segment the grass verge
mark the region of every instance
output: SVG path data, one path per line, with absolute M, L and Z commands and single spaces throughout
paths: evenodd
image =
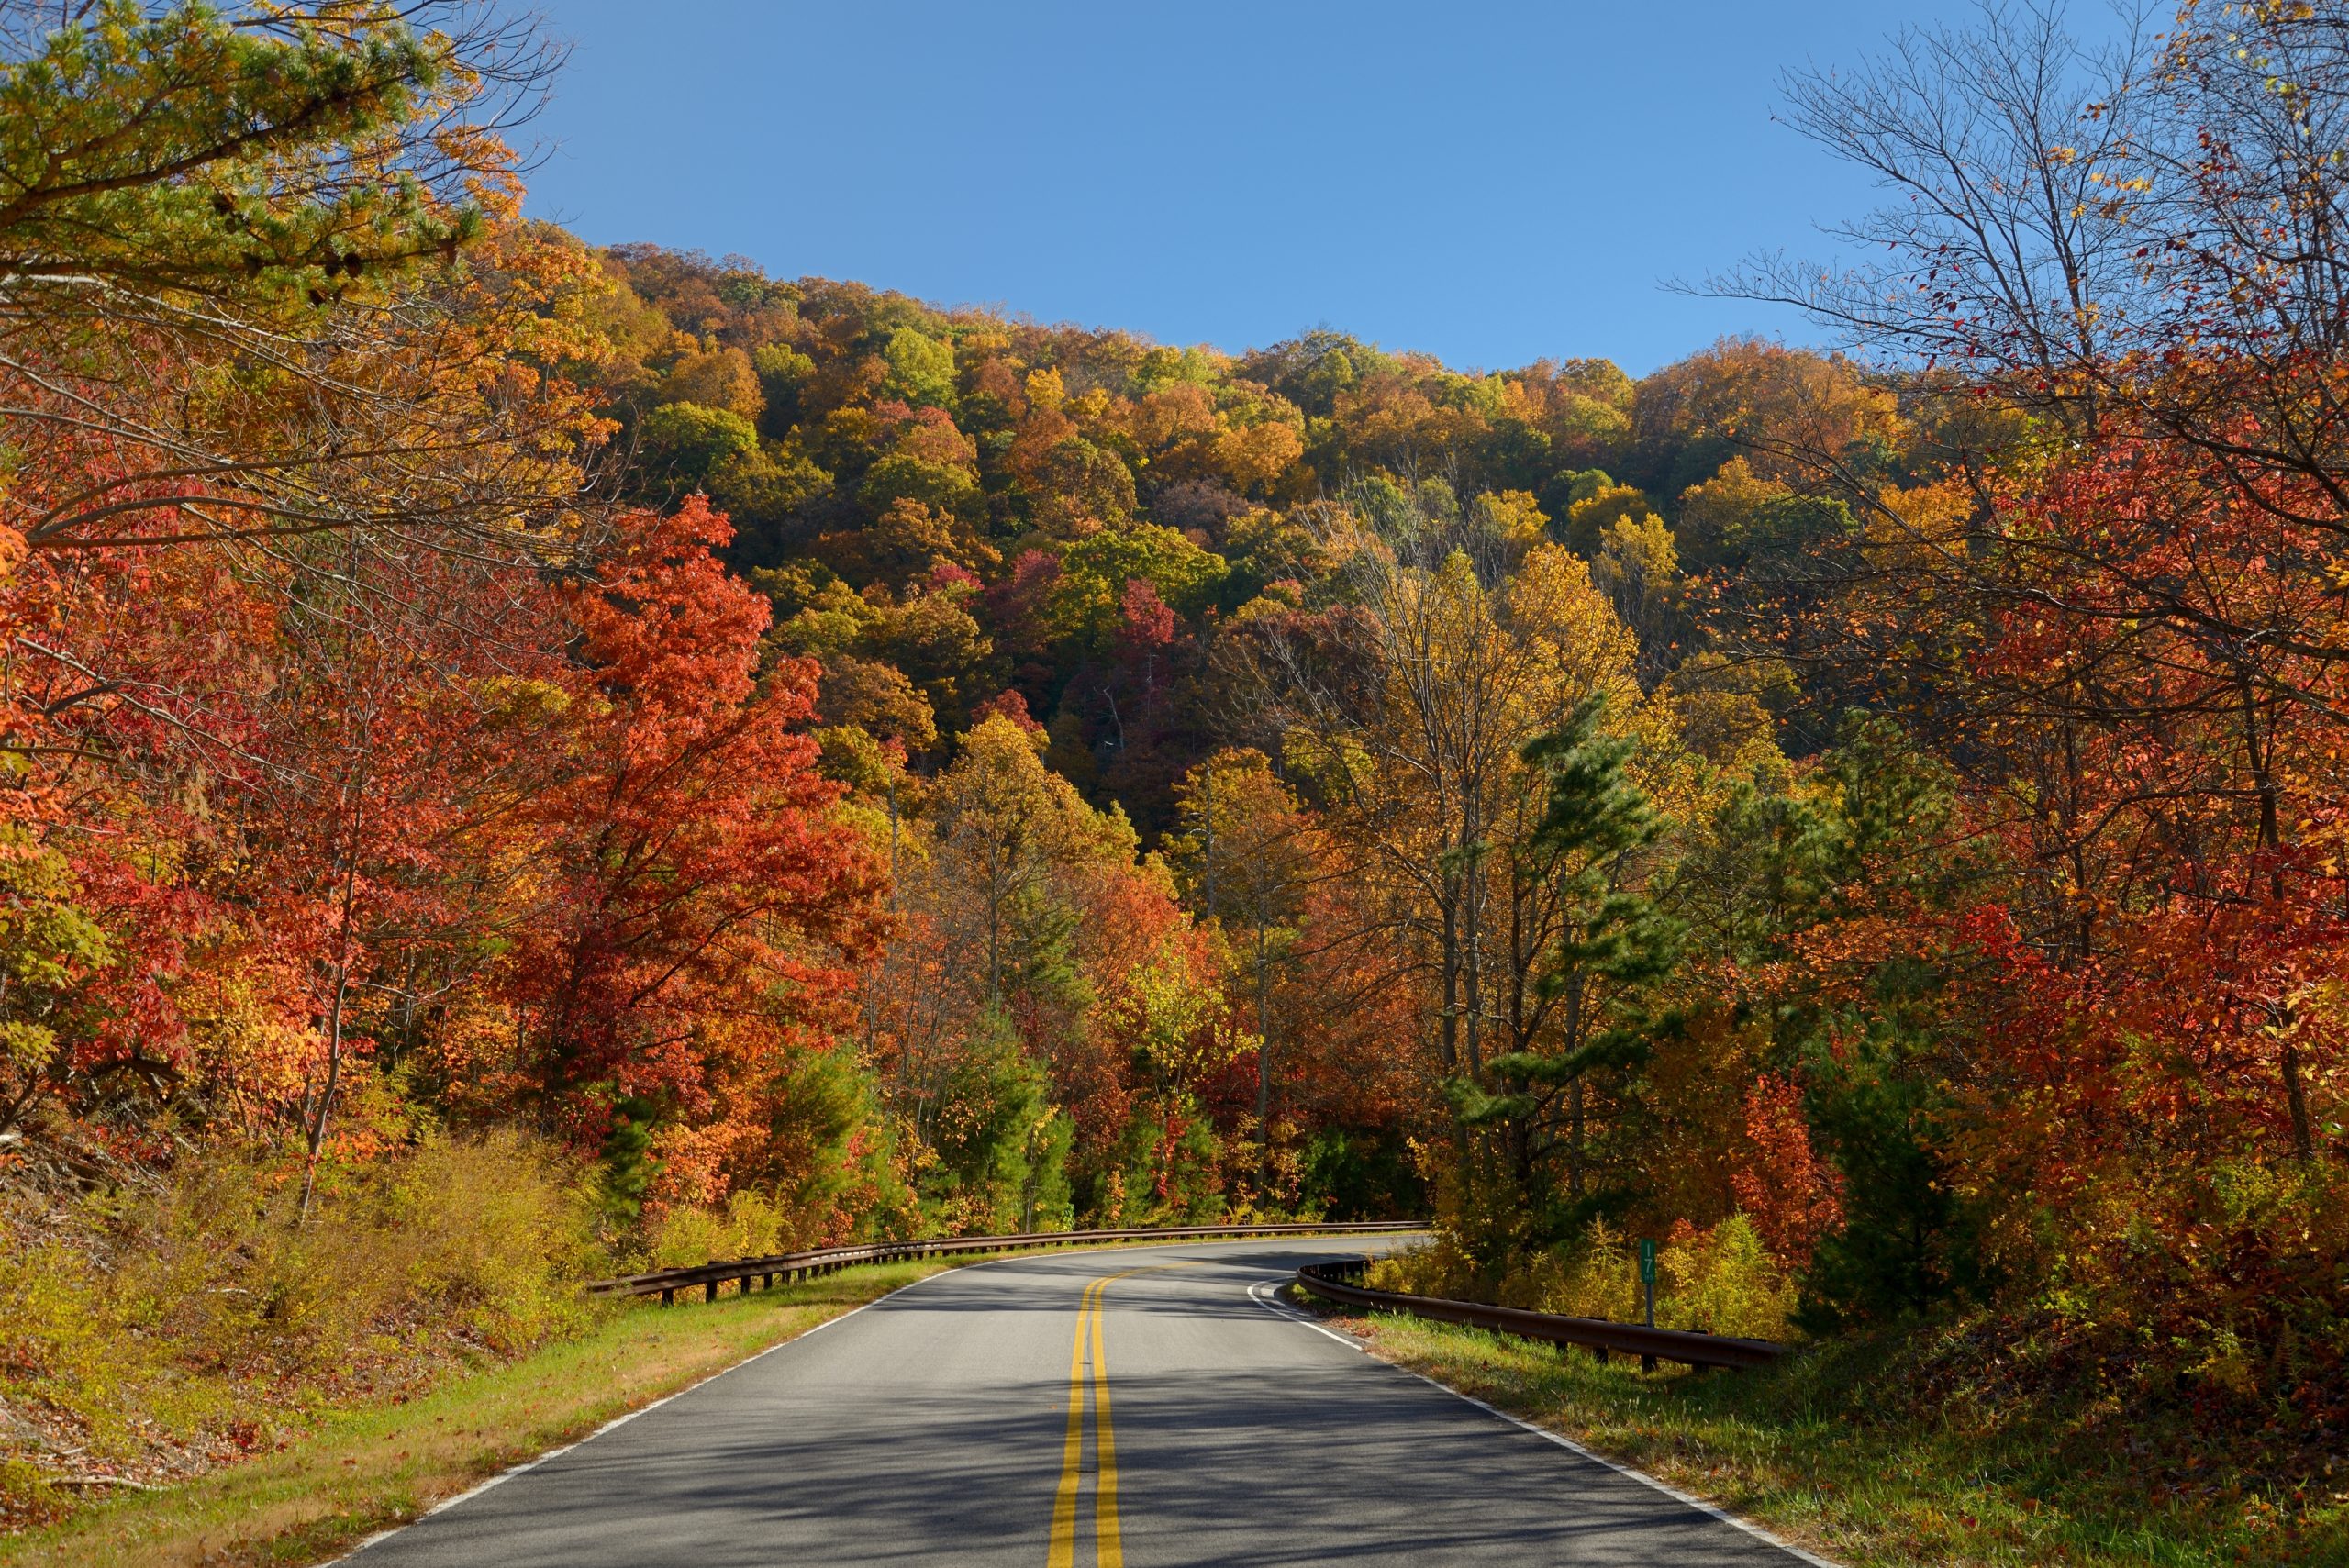
M 1383 1358 L 1575 1440 L 1594 1451 L 1735 1512 L 1813 1551 L 1855 1568 L 1976 1568 L 2061 1564 L 2087 1568 L 2196 1568 L 2209 1564 L 2332 1565 L 2349 1564 L 2349 1489 L 2319 1497 L 2280 1496 L 2263 1475 L 2224 1462 L 2220 1446 L 2189 1431 L 2141 1430 L 2140 1436 L 2089 1450 L 2064 1422 L 2009 1410 L 1994 1423 L 1925 1414 L 1898 1394 L 1897 1350 L 1887 1346 L 1836 1345 L 1753 1373 L 1638 1372 L 1632 1363 L 1400 1315 L 1343 1318 Z M 2167 1483 L 2179 1465 L 2205 1472 L 2191 1485 Z
M 0 1568 L 220 1568 L 317 1562 L 377 1531 L 416 1518 L 449 1496 L 887 1293 L 951 1265 L 926 1262 L 857 1268 L 771 1291 L 669 1308 L 642 1301 L 617 1307 L 589 1331 L 494 1369 L 458 1378 L 406 1402 L 345 1410 L 286 1447 L 161 1492 L 133 1495 L 83 1510 L 65 1523 L 0 1541 Z

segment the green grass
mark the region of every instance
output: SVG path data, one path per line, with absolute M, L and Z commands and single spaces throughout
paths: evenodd
M 413 1518 L 448 1496 L 895 1289 L 952 1265 L 928 1262 L 855 1268 L 776 1290 L 664 1308 L 647 1301 L 618 1306 L 587 1332 L 488 1371 L 462 1376 L 406 1402 L 353 1408 L 332 1416 L 283 1450 L 223 1468 L 167 1491 L 125 1496 L 80 1510 L 67 1522 L 0 1541 L 0 1568 L 75 1565 L 95 1568 L 225 1568 L 228 1565 L 310 1563 L 334 1556 L 372 1533 Z
M 2319 1491 L 2271 1481 L 2243 1444 L 2172 1419 L 2107 1411 L 2108 1420 L 2086 1423 L 2020 1398 L 1959 1417 L 1905 1395 L 1898 1345 L 1844 1345 L 1799 1354 L 1767 1371 L 1640 1373 L 1634 1364 L 1468 1329 L 1383 1314 L 1350 1321 L 1384 1358 L 1565 1435 L 1605 1455 L 1736 1512 L 1814 1551 L 1854 1568 L 2082 1565 L 2086 1568 L 2182 1568 L 2185 1564 L 2349 1565 L 2349 1462 Z

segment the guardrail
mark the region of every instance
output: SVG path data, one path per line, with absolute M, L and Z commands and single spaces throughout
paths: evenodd
M 785 1283 L 861 1263 L 904 1261 L 947 1255 L 1124 1241 L 1268 1238 L 1286 1236 L 1394 1234 L 1425 1229 L 1421 1221 L 1395 1221 L 1352 1224 L 1300 1223 L 1033 1233 L 873 1243 L 712 1262 L 594 1282 L 585 1287 L 589 1294 L 627 1296 L 660 1296 L 664 1304 L 674 1303 L 677 1290 L 702 1287 L 706 1300 L 716 1301 L 721 1285 L 735 1281 L 747 1293 L 756 1279 L 772 1289 L 779 1277 Z
M 1359 1277 L 1368 1263 L 1366 1257 L 1304 1264 L 1296 1272 L 1298 1287 L 1335 1303 L 1411 1314 L 1429 1318 L 1497 1330 L 1537 1340 L 1582 1346 L 1600 1352 L 1637 1355 L 1651 1371 L 1656 1360 L 1669 1360 L 1698 1367 L 1751 1367 L 1764 1365 L 1787 1353 L 1787 1348 L 1774 1342 L 1536 1312 L 1469 1302 L 1376 1290 L 1346 1282 L 1344 1275 Z

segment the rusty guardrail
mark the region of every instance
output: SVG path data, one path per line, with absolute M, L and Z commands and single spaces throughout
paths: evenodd
M 1751 1367 L 1764 1365 L 1786 1354 L 1788 1348 L 1771 1341 L 1661 1329 L 1371 1289 L 1344 1280 L 1346 1273 L 1359 1277 L 1369 1262 L 1364 1257 L 1304 1264 L 1297 1270 L 1296 1282 L 1301 1289 L 1336 1303 L 1414 1315 L 1438 1320 L 1493 1329 L 1547 1342 L 1584 1346 L 1604 1354 L 1639 1355 L 1649 1367 L 1657 1360 L 1670 1360 L 1698 1367 Z
M 594 1282 L 585 1287 L 590 1294 L 628 1296 L 659 1295 L 664 1304 L 674 1303 L 677 1290 L 702 1287 L 706 1300 L 716 1300 L 721 1284 L 734 1281 L 747 1293 L 754 1279 L 772 1289 L 779 1276 L 785 1283 L 861 1263 L 903 1261 L 953 1254 L 1124 1241 L 1266 1238 L 1295 1235 L 1358 1235 L 1404 1233 L 1426 1229 L 1420 1221 L 1347 1223 L 1298 1223 L 1030 1233 L 872 1243 L 711 1262 Z

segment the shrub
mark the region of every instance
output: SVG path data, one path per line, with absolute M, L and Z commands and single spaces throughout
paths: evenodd
M 1789 1337 L 1789 1323 L 1798 1303 L 1795 1281 L 1772 1257 L 1750 1219 L 1735 1214 L 1705 1231 L 1681 1221 L 1659 1251 L 1657 1320 L 1660 1326 L 1726 1335 L 1782 1340 Z
M 1483 1273 L 1459 1240 L 1442 1231 L 1431 1243 L 1375 1262 L 1367 1276 L 1374 1288 L 1494 1303 L 1525 1309 L 1623 1322 L 1641 1321 L 1643 1307 L 1635 1241 L 1602 1222 L 1594 1223 L 1576 1244 L 1532 1255 L 1513 1264 L 1493 1290 L 1482 1289 Z M 1742 1337 L 1785 1340 L 1798 1299 L 1795 1281 L 1769 1254 L 1751 1221 L 1738 1214 L 1704 1231 L 1682 1220 L 1658 1250 L 1657 1326 Z
M 646 1245 L 651 1267 L 682 1267 L 719 1260 L 762 1256 L 791 1249 L 784 1217 L 772 1199 L 758 1191 L 745 1189 L 733 1192 L 720 1209 L 682 1206 L 669 1207 L 646 1222 Z
M 58 1480 L 97 1473 L 172 1479 L 275 1440 L 283 1429 L 348 1398 L 419 1387 L 450 1369 L 509 1356 L 584 1326 L 594 1309 L 577 1285 L 609 1262 L 593 1242 L 587 1185 L 545 1145 L 516 1132 L 464 1140 L 434 1136 L 396 1155 L 327 1170 L 311 1220 L 300 1223 L 285 1162 L 261 1153 L 190 1155 L 139 1189 L 60 1200 L 19 1190 L 0 1211 L 0 1527 L 62 1514 L 73 1499 Z

